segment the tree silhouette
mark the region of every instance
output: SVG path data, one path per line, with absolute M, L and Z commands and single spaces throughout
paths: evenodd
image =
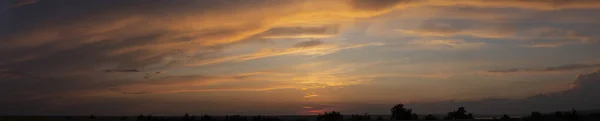
M 541 121 L 543 120 L 543 116 L 542 113 L 538 112 L 531 112 L 531 115 L 525 118 L 524 121 Z
M 226 116 L 226 121 L 247 121 L 247 117 L 238 115 L 235 115 L 231 116 Z
M 564 115 L 563 114 L 561 111 L 556 111 L 554 115 L 554 117 L 559 118 L 563 118 Z
M 565 115 L 567 119 L 567 120 L 572 121 L 580 120 L 580 117 L 575 109 L 572 109 L 571 112 L 567 112 Z
M 201 117 L 201 121 L 213 121 L 212 117 L 208 115 L 205 114 L 205 115 Z
M 363 115 L 354 114 L 351 116 L 351 120 L 356 121 L 361 121 L 370 120 L 370 115 L 369 115 L 366 113 Z
M 397 104 L 391 109 L 392 115 L 391 119 L 398 120 L 414 120 L 418 119 L 418 116 L 414 113 L 412 113 L 412 109 L 408 109 L 403 107 L 405 105 L 401 104 Z
M 330 112 L 325 112 L 325 114 L 321 115 L 320 113 L 317 118 L 317 121 L 342 121 L 343 119 L 343 114 L 342 116 L 340 112 L 339 112 L 334 111 Z
M 280 119 L 276 117 L 271 117 L 263 116 L 257 115 L 259 116 L 255 116 L 251 119 L 253 119 L 253 121 L 281 121 Z
M 186 113 L 182 118 L 183 121 L 190 121 L 190 117 L 188 113 Z
M 463 107 L 459 107 L 458 110 L 456 110 L 452 112 L 448 112 L 447 116 L 443 119 L 447 120 L 464 119 L 474 119 L 472 113 L 467 113 L 466 109 Z
M 154 119 L 152 115 L 153 114 L 150 114 L 146 116 L 146 120 L 149 121 L 153 121 Z
M 509 116 L 505 114 L 500 118 L 500 120 L 505 121 L 512 121 L 513 119 Z
M 146 117 L 142 114 L 141 114 L 137 117 L 138 121 L 142 121 L 146 119 L 143 119 Z
M 437 117 L 434 116 L 430 114 L 426 116 L 425 116 L 424 120 L 438 120 Z

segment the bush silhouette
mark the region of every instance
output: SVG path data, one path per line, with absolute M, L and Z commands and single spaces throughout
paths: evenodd
M 354 121 L 363 121 L 370 120 L 370 116 L 366 113 L 363 115 L 361 115 L 355 114 L 351 116 L 351 120 Z
M 142 121 L 145 120 L 145 116 L 142 114 L 141 114 L 137 117 L 138 121 Z
M 458 110 L 456 110 L 452 112 L 448 112 L 447 116 L 443 119 L 447 120 L 464 119 L 474 119 L 472 113 L 467 113 L 466 109 L 463 107 L 459 107 Z
M 88 118 L 91 119 L 95 119 L 95 117 L 92 113 Z
M 565 113 L 565 116 L 566 120 L 571 121 L 575 121 L 580 120 L 580 116 L 579 115 L 575 109 L 572 109 L 571 112 L 569 112 Z
M 188 113 L 186 113 L 182 118 L 183 121 L 190 121 L 191 118 L 190 117 Z
M 430 114 L 426 116 L 425 116 L 424 120 L 438 120 L 436 117 Z
M 563 116 L 564 116 L 562 112 L 558 111 L 556 111 L 554 115 L 554 117 L 559 118 L 563 118 Z
M 259 115 L 252 118 L 253 120 L 251 121 L 282 121 L 277 117 L 273 117 L 261 116 Z
M 524 121 L 540 121 L 544 119 L 544 115 L 543 117 L 542 113 L 538 112 L 531 112 L 531 115 L 525 118 L 524 117 Z
M 377 121 L 383 121 L 384 119 L 380 116 L 378 116 L 377 119 Z
M 231 116 L 226 116 L 226 121 L 247 121 L 247 117 L 238 115 L 235 115 Z
M 126 116 L 122 116 L 121 119 L 122 120 L 127 120 L 127 117 Z
M 412 113 L 412 109 L 408 109 L 403 107 L 405 105 L 401 104 L 397 104 L 391 109 L 392 115 L 391 119 L 398 120 L 417 120 L 419 116 L 414 113 Z
M 509 116 L 505 114 L 501 117 L 500 118 L 499 120 L 504 121 L 514 121 L 512 120 L 514 119 Z
M 213 121 L 212 117 L 208 115 L 204 114 L 206 115 L 202 116 L 200 120 L 203 121 Z
M 320 113 L 317 118 L 317 121 L 342 121 L 343 119 L 343 114 L 342 116 L 340 112 L 339 112 L 334 111 L 330 112 L 325 112 L 325 114 L 321 115 Z
M 146 120 L 149 121 L 151 121 L 155 120 L 152 115 L 153 114 L 150 114 L 146 116 Z

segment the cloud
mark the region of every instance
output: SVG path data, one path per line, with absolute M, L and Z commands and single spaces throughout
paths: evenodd
M 421 37 L 438 38 L 451 38 L 468 36 L 469 37 L 494 39 L 513 40 L 526 40 L 533 44 L 519 45 L 523 47 L 556 47 L 573 44 L 593 43 L 598 38 L 587 33 L 587 31 L 595 31 L 596 30 L 577 29 L 558 27 L 528 26 L 519 26 L 519 24 L 512 21 L 501 23 L 489 23 L 475 20 L 466 20 L 472 22 L 466 25 L 454 22 L 443 22 L 430 20 L 422 23 L 418 27 L 410 29 L 398 29 L 397 31 L 404 35 Z
M 136 69 L 108 69 L 110 70 L 105 70 L 105 72 L 142 72 L 140 70 Z
M 187 64 L 187 66 L 201 66 L 219 63 L 228 62 L 238 62 L 251 60 L 269 57 L 281 56 L 286 55 L 307 55 L 320 56 L 338 52 L 342 50 L 358 48 L 362 47 L 384 45 L 380 43 L 371 43 L 348 45 L 342 46 L 327 44 L 323 44 L 319 41 L 306 41 L 298 43 L 293 47 L 285 49 L 264 49 L 260 51 L 248 54 L 238 55 L 218 58 L 203 60 L 201 60 Z
M 489 73 L 538 73 L 551 72 L 555 72 L 570 71 L 584 69 L 591 68 L 600 67 L 600 64 L 572 64 L 570 65 L 563 65 L 554 67 L 536 68 L 515 68 L 496 70 L 492 70 L 486 71 Z
M 159 80 L 181 80 L 187 84 L 199 84 L 206 80 L 234 80 L 224 77 L 204 79 L 200 77 L 188 77 L 181 79 L 171 74 L 164 74 L 158 78 L 144 79 L 148 84 L 134 82 L 145 73 L 96 73 L 108 69 L 141 69 L 145 72 L 159 72 L 184 68 L 188 62 L 198 60 L 218 60 L 214 62 L 242 61 L 289 54 L 312 55 L 321 55 L 345 49 L 374 45 L 376 44 L 356 45 L 319 45 L 314 47 L 292 48 L 258 51 L 252 54 L 229 58 L 219 58 L 220 50 L 232 48 L 236 44 L 242 44 L 262 36 L 333 35 L 338 34 L 338 27 L 357 19 L 370 17 L 383 14 L 379 11 L 364 11 L 352 9 L 346 1 L 274 1 L 270 0 L 244 1 L 212 1 L 208 0 L 194 1 L 141 1 L 103 0 L 81 1 L 82 0 L 38 1 L 33 5 L 31 0 L 21 0 L 18 4 L 27 6 L 0 12 L 0 39 L 0 55 L 2 67 L 11 70 L 18 70 L 34 77 L 53 79 L 53 81 L 36 81 L 35 79 L 19 77 L 20 81 L 3 81 L 0 87 L 4 92 L 12 91 L 0 96 L 18 96 L 23 98 L 13 100 L 43 100 L 44 98 L 73 97 L 92 95 L 109 92 L 110 88 L 117 87 L 126 93 L 147 92 L 151 94 L 156 87 L 157 92 L 217 90 L 264 90 L 289 87 L 253 87 L 233 89 L 209 88 L 196 90 L 195 88 L 176 90 L 178 84 L 164 82 Z M 4 77 L 17 78 L 17 73 L 3 72 Z M 136 72 L 136 70 L 108 70 L 112 72 Z M 13 4 L 3 0 L 0 6 Z M 140 86 L 139 90 L 128 88 Z M 297 31 L 291 28 L 302 28 Z M 159 84 L 166 84 L 162 88 Z M 187 79 L 199 79 L 193 81 Z
M 261 38 L 273 39 L 292 38 L 325 38 L 334 36 L 338 34 L 339 30 L 339 25 L 329 25 L 329 26 L 307 27 L 298 26 L 296 27 L 281 27 L 273 28 L 257 36 L 261 36 Z
M 449 110 L 461 106 L 467 107 L 470 112 L 477 112 L 481 114 L 494 114 L 507 113 L 519 115 L 520 114 L 525 114 L 532 111 L 548 112 L 564 110 L 569 110 L 573 108 L 580 110 L 591 110 L 599 108 L 592 105 L 597 105 L 600 100 L 597 96 L 594 96 L 596 92 L 600 91 L 600 71 L 596 70 L 589 73 L 579 74 L 570 85 L 562 85 L 565 87 L 572 87 L 565 90 L 544 94 L 540 94 L 524 98 L 515 99 L 492 98 L 470 101 L 455 101 L 439 102 L 419 103 L 407 104 L 416 109 L 418 109 L 424 112 L 431 113 L 444 113 L 439 110 Z
M 306 98 L 311 98 L 319 96 L 318 94 L 314 93 L 308 93 L 303 97 Z
M 462 26 L 454 25 L 449 23 L 445 23 L 430 21 L 426 21 L 416 28 L 411 30 L 402 29 L 396 30 L 405 34 L 423 36 L 441 36 L 445 37 L 456 36 L 470 36 L 482 38 L 513 38 L 514 30 L 508 26 L 489 26 L 491 25 L 483 26 Z
M 222 92 L 226 91 L 235 92 L 251 92 L 287 89 L 298 90 L 306 90 L 332 88 L 337 88 L 365 83 L 375 78 L 389 76 L 391 75 L 366 74 L 356 73 L 360 68 L 365 68 L 374 63 L 346 64 L 337 64 L 333 65 L 328 62 L 321 62 L 319 63 L 310 63 L 298 65 L 293 65 L 283 68 L 267 69 L 271 71 L 260 71 L 223 75 L 204 76 L 192 75 L 167 76 L 141 81 L 136 81 L 117 85 L 110 87 L 106 87 L 111 91 L 120 94 L 164 94 L 190 92 L 209 92 L 218 91 Z M 304 96 L 308 99 L 319 95 L 315 93 L 309 93 Z M 98 93 L 107 90 L 99 90 Z
M 535 10 L 546 11 L 556 10 L 573 9 L 587 9 L 600 8 L 600 2 L 592 0 L 569 0 L 559 1 L 537 0 L 530 0 L 526 1 L 520 0 L 506 0 L 500 1 L 486 0 L 464 1 L 450 1 L 428 0 L 423 0 L 425 1 L 414 2 L 415 7 L 416 6 L 471 6 L 489 8 L 518 8 Z
M 417 40 L 409 42 L 409 46 L 403 49 L 432 49 L 436 50 L 441 49 L 474 49 L 483 48 L 487 44 L 483 42 L 469 42 L 462 40 Z
M 408 0 L 379 0 L 375 1 L 371 0 L 349 0 L 350 5 L 355 9 L 360 10 L 374 10 L 378 11 L 382 10 L 391 9 L 399 5 L 402 5 L 403 3 L 407 3 L 410 1 Z
M 22 72 L 12 70 L 2 69 L 0 67 L 0 78 L 5 79 L 29 79 L 42 80 L 42 78 L 27 74 L 26 74 Z
M 29 4 L 33 4 L 39 1 L 37 0 L 16 0 L 15 4 L 14 2 L 13 5 L 10 7 L 17 7 Z
M 304 41 L 297 43 L 292 47 L 296 48 L 306 48 L 322 45 L 323 43 L 323 41 L 319 40 L 311 40 L 307 41 Z

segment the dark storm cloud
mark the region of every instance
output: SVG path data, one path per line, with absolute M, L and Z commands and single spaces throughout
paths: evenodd
M 493 73 L 518 73 L 537 72 L 554 72 L 567 71 L 583 69 L 590 68 L 600 67 L 600 64 L 573 64 L 569 65 L 565 65 L 553 67 L 539 68 L 513 68 L 509 69 L 491 70 L 490 70 L 486 72 Z

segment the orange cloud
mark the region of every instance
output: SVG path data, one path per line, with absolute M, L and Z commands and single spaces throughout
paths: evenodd
M 253 53 L 233 56 L 217 58 L 205 60 L 202 60 L 195 62 L 190 63 L 186 66 L 200 66 L 213 64 L 227 62 L 238 62 L 270 57 L 288 55 L 325 55 L 338 52 L 342 50 L 349 49 L 364 47 L 368 46 L 383 45 L 379 43 L 367 43 L 365 44 L 358 44 L 343 46 L 323 44 L 313 45 L 309 47 L 295 47 L 284 49 L 264 49 L 260 51 Z
M 319 96 L 319 95 L 313 92 L 314 93 L 308 93 L 303 97 L 306 98 L 311 98 Z

